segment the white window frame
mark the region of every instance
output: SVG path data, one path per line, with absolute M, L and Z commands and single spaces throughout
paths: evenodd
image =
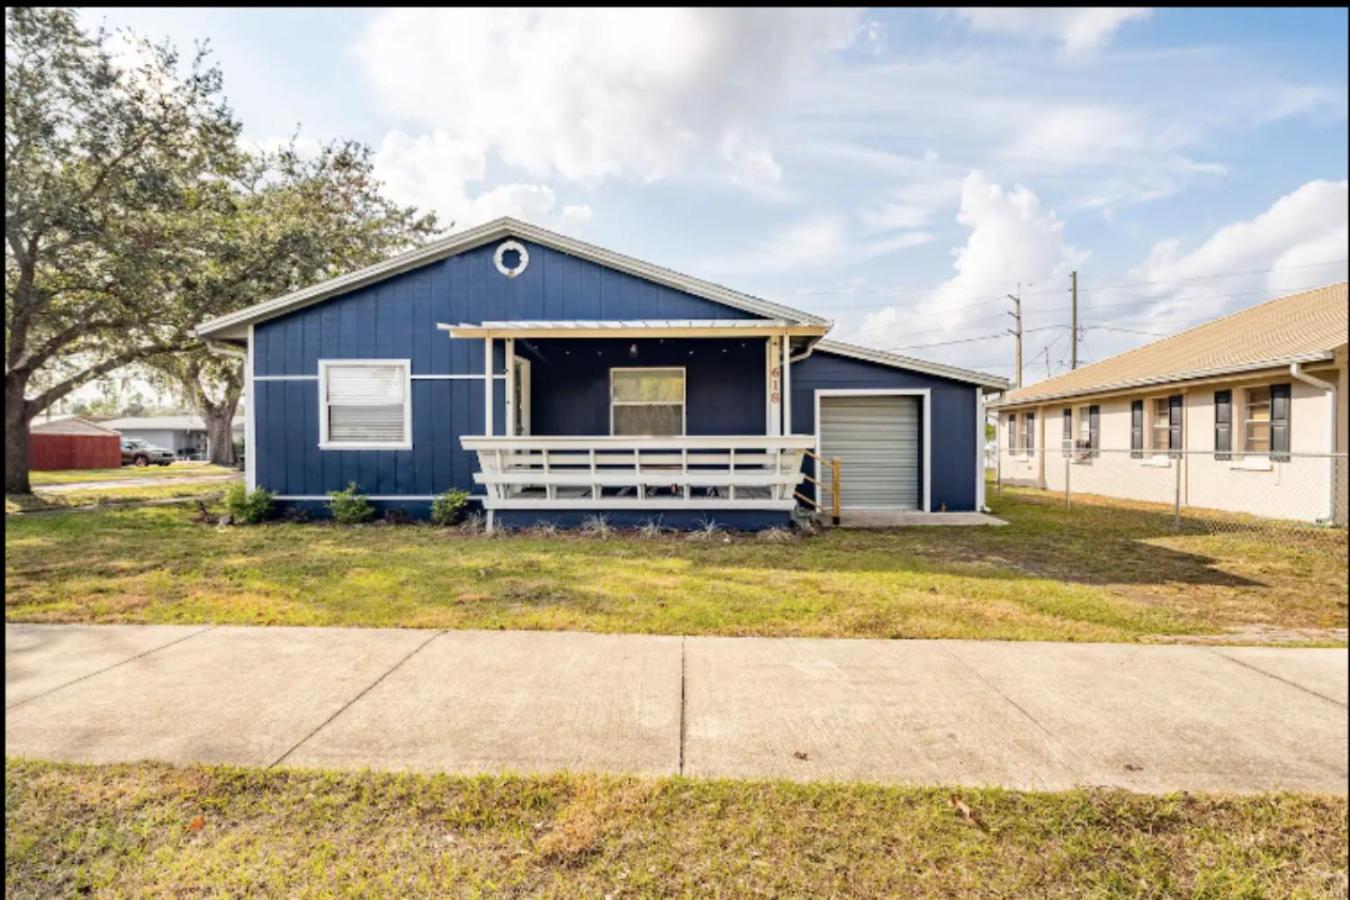
M 1150 396 L 1146 401 L 1147 427 L 1147 450 L 1152 456 L 1170 459 L 1170 401 L 1171 394 Z M 1163 405 L 1162 421 L 1164 433 L 1169 435 L 1160 447 L 1156 442 L 1157 432 L 1157 406 L 1160 401 Z
M 412 420 L 411 359 L 320 359 L 318 363 L 319 417 L 319 440 L 318 445 L 321 450 L 408 450 L 412 448 Z M 329 425 L 329 406 L 327 394 L 327 370 L 331 367 L 373 367 L 401 366 L 403 370 L 404 392 L 404 441 L 328 441 Z
M 1257 384 L 1240 388 L 1241 397 L 1242 453 L 1267 461 L 1272 452 L 1273 434 L 1273 384 Z M 1252 423 L 1251 410 L 1254 405 L 1251 401 L 1251 391 L 1266 390 L 1265 406 L 1267 411 L 1265 422 L 1267 429 L 1267 445 L 1264 450 L 1253 449 L 1250 442 L 1249 427 Z
M 614 428 L 614 406 L 674 406 L 674 402 L 618 401 L 614 400 L 614 375 L 615 371 L 676 372 L 680 373 L 682 390 L 679 403 L 681 415 L 681 424 L 679 436 L 685 436 L 687 432 L 687 394 L 688 390 L 686 366 L 614 366 L 609 369 L 609 432 L 612 437 L 615 433 Z
M 931 512 L 931 497 L 932 477 L 931 472 L 932 416 L 931 389 L 902 388 L 898 389 L 816 389 L 814 393 L 813 426 L 815 430 L 815 452 L 817 460 L 822 458 L 821 428 L 821 398 L 828 397 L 871 396 L 910 396 L 919 398 L 922 423 L 921 430 L 922 512 Z M 821 501 L 821 485 L 818 479 L 814 485 L 813 497 L 818 508 Z M 1021 421 L 1026 421 L 1023 415 Z

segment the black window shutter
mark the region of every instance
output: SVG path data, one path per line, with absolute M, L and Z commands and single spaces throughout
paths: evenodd
M 1141 458 L 1142 454 L 1144 438 L 1144 400 L 1134 400 L 1131 404 L 1131 429 L 1130 446 L 1132 458 Z
M 1230 390 L 1221 390 L 1214 393 L 1214 414 L 1215 422 L 1214 441 L 1215 455 L 1216 459 L 1223 460 L 1231 459 L 1232 439 L 1232 394 Z
M 1182 405 L 1183 397 L 1179 395 L 1173 395 L 1168 398 L 1169 408 L 1169 451 L 1182 451 L 1183 440 L 1182 429 Z
M 1016 426 L 1017 422 L 1017 418 L 1016 414 L 1009 414 L 1006 421 L 1007 423 L 1008 451 L 1016 452 L 1017 447 L 1017 431 Z
M 1089 445 L 1094 457 L 1098 455 L 1099 443 L 1100 409 L 1099 405 L 1091 405 L 1088 410 L 1089 426 Z
M 1065 409 L 1062 413 L 1062 447 L 1067 452 L 1071 450 L 1073 445 L 1072 409 Z
M 1290 442 L 1289 422 L 1291 399 L 1291 387 L 1288 383 L 1271 385 L 1271 409 L 1270 413 L 1271 445 L 1272 457 L 1286 462 L 1289 458 Z

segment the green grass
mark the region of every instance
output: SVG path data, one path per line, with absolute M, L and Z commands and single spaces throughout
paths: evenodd
M 164 479 L 238 474 L 237 469 L 209 464 L 192 464 L 177 463 L 167 466 L 149 466 L 143 467 L 127 466 L 116 468 L 73 470 L 30 471 L 30 484 L 34 487 L 89 482 L 119 480 L 131 478 L 147 478 Z
M 1345 897 L 1347 806 L 1345 798 L 1274 795 L 1237 797 L 1147 796 L 1100 790 L 1042 794 L 994 790 L 593 777 L 463 777 L 136 765 L 76 766 L 9 759 L 6 763 L 6 896 L 14 898 L 64 896 L 515 896 L 548 897 L 655 896 L 1041 896 Z M 969 808 L 978 825 L 959 814 L 954 797 Z
M 481 536 L 422 525 L 340 527 L 312 522 L 226 528 L 194 523 L 191 508 L 163 506 L 9 518 L 6 531 L 6 617 L 9 621 L 269 624 L 544 629 L 689 634 L 1121 641 L 1185 639 L 1237 629 L 1328 629 L 1345 626 L 1347 593 L 1344 532 L 1313 543 L 1272 540 L 1266 531 L 1220 537 L 1196 533 L 1174 534 L 1168 516 L 1119 506 L 1080 504 L 1071 512 L 1032 493 L 1007 491 L 990 497 L 996 511 L 1012 524 L 1002 528 L 918 528 L 877 531 L 832 530 L 779 543 L 739 534 L 698 541 L 683 537 Z M 1343 635 L 1320 632 L 1314 636 L 1240 637 L 1254 641 L 1344 643 Z
M 98 488 L 48 493 L 39 488 L 37 493 L 26 495 L 6 495 L 6 514 L 45 511 L 104 504 L 134 504 L 174 498 L 197 498 L 213 500 L 223 493 L 226 484 L 222 482 L 176 484 L 170 479 L 169 483 L 115 488 Z

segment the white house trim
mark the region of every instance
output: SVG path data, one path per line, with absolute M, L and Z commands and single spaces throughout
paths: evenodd
M 988 374 L 932 362 L 828 339 L 822 339 L 815 344 L 814 350 L 874 363 L 893 368 L 905 369 L 974 384 L 998 390 L 1006 390 L 1009 385 L 1007 379 Z
M 316 380 L 319 376 L 316 374 L 306 374 L 302 375 L 255 375 L 253 381 L 264 382 L 303 381 Z
M 318 445 L 320 450 L 408 450 L 412 448 L 412 408 L 411 373 L 412 363 L 410 359 L 338 359 L 318 359 L 319 372 L 318 377 L 319 404 L 318 415 L 319 432 Z M 403 419 L 404 441 L 390 442 L 328 441 L 329 417 L 327 397 L 327 369 L 331 366 L 388 366 L 401 365 L 404 375 L 404 400 Z
M 919 389 L 816 389 L 814 395 L 815 451 L 817 459 L 821 457 L 821 398 L 840 396 L 917 396 L 921 398 L 922 434 L 922 468 L 923 478 L 922 507 L 924 512 L 931 512 L 931 390 L 927 388 Z M 814 484 L 814 498 L 818 508 L 820 501 L 820 483 Z
M 248 406 L 245 422 L 245 464 L 246 486 L 250 492 L 257 488 L 257 469 L 258 449 L 256 440 L 258 411 L 256 400 L 254 368 L 255 363 L 254 350 L 254 327 L 250 324 L 247 329 L 245 375 L 245 390 Z

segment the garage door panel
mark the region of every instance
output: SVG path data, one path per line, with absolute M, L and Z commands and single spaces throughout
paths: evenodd
M 819 431 L 822 456 L 841 459 L 841 508 L 880 507 L 910 509 L 920 509 L 919 480 L 920 443 L 919 439 L 920 401 L 916 396 L 821 396 Z M 821 487 L 821 500 L 827 507 L 833 503 L 827 479 Z

